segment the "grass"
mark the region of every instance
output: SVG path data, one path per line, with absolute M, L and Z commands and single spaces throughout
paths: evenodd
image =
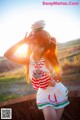
M 73 82 L 74 80 L 75 84 L 76 86 L 76 81 L 80 81 L 80 74 L 78 73 L 71 73 L 73 74 L 69 73 L 62 76 L 63 81 L 68 80 Z M 80 86 L 80 83 L 79 84 Z
M 1 73 L 0 74 L 2 77 L 0 77 L 0 102 L 2 102 L 7 101 L 12 99 L 17 98 L 23 95 L 27 89 L 26 90 L 27 86 L 25 77 L 24 73 L 25 75 L 24 70 L 24 68 L 20 68 L 18 69 L 14 69 L 16 70 Z M 21 95 L 20 93 L 21 91 Z
M 21 77 L 23 78 L 15 79 L 12 78 L 8 79 L 7 78 L 3 80 L 4 79 L 0 80 L 0 102 L 4 102 L 10 100 L 24 96 L 34 93 L 36 93 L 36 92 L 33 88 L 31 84 L 29 85 L 26 84 L 26 82 L 25 78 Z M 77 89 L 78 86 L 80 88 L 79 86 L 80 82 L 80 74 L 66 74 L 62 76 L 62 83 L 63 83 L 71 89 L 72 87 L 72 90 Z
M 19 73 L 16 74 L 13 73 L 9 75 L 6 75 L 6 72 L 5 75 L 5 76 L 0 78 L 0 102 L 4 102 L 12 99 L 18 98 L 22 96 L 29 95 L 27 94 L 31 94 L 35 91 L 34 90 L 31 84 L 29 85 L 27 84 L 26 79 L 24 75 Z M 14 72 L 16 73 L 16 71 Z
M 12 91 L 12 89 L 15 89 L 15 86 L 17 86 L 17 84 L 22 83 L 23 82 L 23 77 L 20 77 L 20 78 L 16 78 L 16 76 L 14 77 L 7 78 L 6 76 L 5 78 L 3 77 L 3 78 L 0 78 L 0 102 L 4 102 L 4 101 L 7 101 L 12 99 L 20 97 L 21 96 L 13 91 Z M 17 91 L 19 88 L 17 87 Z M 14 88 L 13 88 L 14 87 Z
M 9 95 L 5 94 L 4 96 L 4 94 L 0 94 L 0 102 L 3 102 L 13 99 L 20 97 L 20 96 L 13 93 L 14 94 Z
M 11 82 L 16 82 L 22 79 L 24 79 L 24 76 L 11 76 L 9 77 L 4 77 L 0 78 L 0 83 L 3 82 L 7 83 L 5 82 L 10 82 L 13 83 Z
M 10 82 L 11 81 L 21 79 L 25 77 L 25 70 L 22 66 L 22 68 L 15 69 L 15 70 L 1 73 L 0 74 L 1 78 L 0 76 L 0 82 L 2 81 L 6 81 L 4 82 L 9 81 Z

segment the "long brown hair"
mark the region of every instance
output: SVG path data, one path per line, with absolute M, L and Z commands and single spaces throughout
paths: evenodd
M 46 31 L 42 29 L 41 30 L 33 31 L 31 32 L 27 38 L 28 47 L 27 56 L 29 59 L 32 52 L 29 47 L 29 44 L 33 43 L 36 39 L 39 45 L 44 45 L 45 49 L 44 52 L 43 57 L 49 61 L 52 65 L 56 72 L 56 73 L 60 72 L 59 62 L 58 59 L 57 54 L 57 50 L 56 46 L 57 48 L 56 39 L 55 38 L 51 38 L 50 34 Z M 29 64 L 26 65 L 27 71 L 26 77 L 28 84 L 30 82 L 29 77 Z

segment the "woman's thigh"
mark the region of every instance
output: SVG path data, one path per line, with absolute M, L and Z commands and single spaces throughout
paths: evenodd
M 57 120 L 60 120 L 64 110 L 64 108 L 59 108 L 61 109 L 56 109 L 57 116 Z
M 42 110 L 45 118 L 45 120 L 57 120 L 57 114 L 55 109 L 53 108 L 55 107 L 49 106 L 47 107 L 46 107 Z

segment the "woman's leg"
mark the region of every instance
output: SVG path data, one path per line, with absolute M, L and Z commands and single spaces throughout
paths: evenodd
M 61 109 L 56 109 L 57 116 L 57 120 L 60 120 L 64 110 L 64 108 L 59 108 Z
M 56 110 L 53 108 L 55 107 L 49 106 L 47 108 L 46 106 L 43 110 L 43 112 L 45 119 L 46 120 L 58 120 Z

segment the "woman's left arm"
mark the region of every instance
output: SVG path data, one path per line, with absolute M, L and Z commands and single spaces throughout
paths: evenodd
M 4 56 L 10 60 L 19 64 L 27 64 L 28 63 L 28 59 L 24 57 L 20 57 L 14 54 L 19 47 L 23 44 L 24 44 L 24 42 L 26 41 L 22 40 L 20 41 L 8 49 L 4 54 Z

